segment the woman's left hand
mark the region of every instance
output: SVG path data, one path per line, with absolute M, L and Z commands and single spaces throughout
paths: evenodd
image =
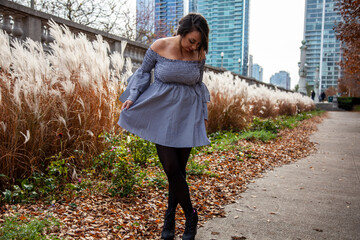
M 129 108 L 133 103 L 134 102 L 130 100 L 126 100 L 123 104 L 121 110 L 128 109 L 129 109 Z

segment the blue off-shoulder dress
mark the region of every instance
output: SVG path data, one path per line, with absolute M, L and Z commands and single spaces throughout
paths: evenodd
M 208 89 L 202 81 L 205 61 L 190 61 L 169 59 L 161 56 L 150 48 L 149 48 L 146 53 L 141 67 L 128 79 L 128 85 L 125 91 L 120 97 L 120 101 L 132 100 L 133 103 L 130 108 L 121 112 L 118 123 L 121 127 L 134 134 L 144 139 L 160 145 L 180 148 L 202 146 L 211 143 L 207 137 L 204 120 L 207 119 L 207 107 L 206 103 L 210 101 L 210 97 Z M 151 70 L 154 69 L 154 81 L 151 85 Z

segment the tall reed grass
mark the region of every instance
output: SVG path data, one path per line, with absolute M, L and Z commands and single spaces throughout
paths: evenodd
M 249 110 L 248 99 L 247 83 L 231 74 L 229 71 L 222 74 L 216 74 L 212 72 L 205 72 L 203 81 L 208 86 L 211 97 L 211 101 L 208 105 L 208 130 L 211 132 L 222 130 L 231 130 L 229 129 L 237 130 L 245 128 L 249 120 L 250 115 L 248 113 Z
M 82 167 L 88 166 L 92 157 L 100 153 L 104 147 L 99 135 L 104 132 L 114 132 L 119 112 L 116 100 L 124 86 L 122 82 L 131 69 L 131 64 L 127 64 L 127 72 L 122 75 L 125 60 L 122 53 L 115 53 L 108 57 L 109 45 L 99 35 L 95 41 L 91 42 L 82 33 L 76 36 L 66 27 L 62 27 L 50 21 L 50 34 L 56 39 L 51 45 L 51 53 L 45 52 L 41 44 L 28 38 L 24 43 L 16 40 L 9 42 L 9 36 L 1 31 L 0 36 L 0 154 L 0 173 L 4 174 L 13 180 L 27 176 L 37 169 L 45 167 L 50 157 L 59 154 L 64 157 L 75 156 L 71 158 L 77 166 Z
M 274 118 L 280 115 L 296 115 L 297 113 L 314 110 L 315 106 L 311 99 L 298 93 L 288 92 L 284 92 L 277 90 L 272 90 L 262 86 L 250 85 L 246 82 L 228 72 L 217 74 L 210 72 L 205 72 L 203 81 L 208 87 L 212 97 L 211 101 L 208 105 L 209 118 L 208 119 L 208 132 L 215 132 L 221 130 L 233 130 L 237 131 L 246 129 L 254 117 L 269 118 Z

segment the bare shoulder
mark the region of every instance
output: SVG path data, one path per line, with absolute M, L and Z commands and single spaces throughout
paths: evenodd
M 164 40 L 163 39 L 159 39 L 155 41 L 150 47 L 153 51 L 158 52 L 162 50 L 165 46 Z
M 151 45 L 151 49 L 160 55 L 169 58 L 177 58 L 176 54 L 174 53 L 174 49 L 176 49 L 176 45 L 177 41 L 176 42 L 176 37 L 165 37 L 167 38 L 162 38 L 157 40 Z
M 170 40 L 171 42 L 170 38 L 163 38 L 156 40 L 150 47 L 152 50 L 158 53 L 160 53 L 166 50 L 166 49 L 169 45 Z

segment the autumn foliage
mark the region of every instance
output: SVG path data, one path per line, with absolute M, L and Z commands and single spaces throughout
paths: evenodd
M 337 6 L 342 18 L 341 22 L 337 23 L 335 30 L 337 34 L 337 38 L 341 41 L 342 59 L 339 64 L 344 72 L 343 77 L 339 79 L 339 88 L 340 92 L 346 93 L 347 96 L 358 97 L 360 96 L 360 27 L 360 0 L 339 0 Z

